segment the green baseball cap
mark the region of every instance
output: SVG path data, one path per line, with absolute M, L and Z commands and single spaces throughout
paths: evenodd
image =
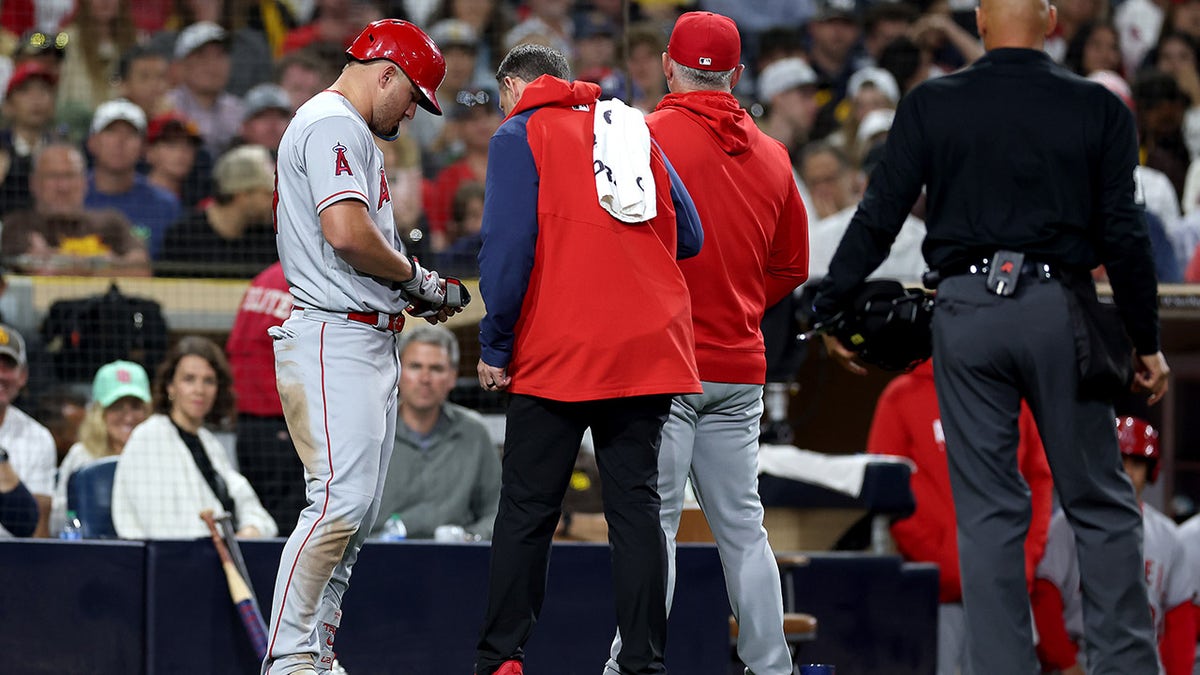
M 133 397 L 146 402 L 151 400 L 149 381 L 146 371 L 140 364 L 119 360 L 104 365 L 97 371 L 93 383 L 93 400 L 97 402 L 105 409 L 123 397 Z

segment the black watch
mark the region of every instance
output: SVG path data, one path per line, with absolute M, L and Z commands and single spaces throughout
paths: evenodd
M 0 463 L 7 463 L 9 460 L 9 454 L 7 450 L 0 446 Z

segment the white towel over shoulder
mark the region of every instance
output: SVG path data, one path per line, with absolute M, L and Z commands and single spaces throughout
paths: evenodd
M 642 113 L 618 99 L 597 102 L 594 124 L 594 159 L 593 166 L 600 205 L 614 217 L 626 223 L 642 222 L 656 217 L 656 189 L 650 166 L 650 135 Z

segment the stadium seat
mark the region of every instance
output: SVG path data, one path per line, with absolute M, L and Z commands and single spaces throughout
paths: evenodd
M 112 492 L 114 475 L 118 457 L 112 456 L 96 460 L 86 465 L 71 475 L 68 484 L 68 510 L 74 510 L 82 525 L 82 531 L 84 539 L 111 539 L 117 537 L 111 515 Z

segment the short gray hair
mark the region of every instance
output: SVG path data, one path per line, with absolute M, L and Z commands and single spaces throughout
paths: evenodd
M 732 79 L 737 67 L 724 71 L 708 71 L 685 66 L 672 59 L 676 72 L 676 76 L 691 88 L 707 90 L 732 90 Z
M 401 333 L 397 354 L 402 355 L 409 344 L 414 343 L 426 344 L 443 348 L 447 351 L 452 368 L 457 370 L 460 358 L 460 348 L 456 337 L 453 332 L 442 326 L 420 324 Z

